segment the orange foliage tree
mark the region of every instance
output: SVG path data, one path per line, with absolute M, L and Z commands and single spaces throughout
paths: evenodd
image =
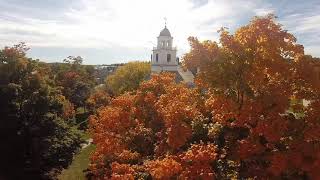
M 214 145 L 204 143 L 190 146 L 194 135 L 193 128 L 195 121 L 200 121 L 202 115 L 201 111 L 204 106 L 201 102 L 201 97 L 197 89 L 190 89 L 185 85 L 175 83 L 173 74 L 163 74 L 159 75 L 153 75 L 151 80 L 142 83 L 137 91 L 132 94 L 127 93 L 114 98 L 108 106 L 99 109 L 97 114 L 90 117 L 90 129 L 93 135 L 94 142 L 97 146 L 96 150 L 92 157 L 91 172 L 98 178 L 131 177 L 146 177 L 150 176 L 156 179 L 170 178 L 175 177 L 191 177 L 200 172 L 209 177 L 214 177 L 214 172 L 209 164 L 215 161 L 215 149 Z M 206 159 L 202 159 L 208 154 L 212 154 L 212 158 Z M 187 159 L 189 157 L 194 158 L 194 163 L 190 163 Z M 118 171 L 115 167 L 121 167 L 121 175 Z M 195 170 L 203 168 L 203 172 Z
M 90 95 L 86 101 L 86 105 L 91 112 L 96 112 L 97 109 L 101 107 L 103 107 L 109 104 L 111 100 L 111 98 L 109 94 L 108 94 L 104 88 L 97 88 L 99 89 L 95 89 Z
M 315 179 L 320 178 L 320 173 L 316 170 L 320 162 L 319 154 L 320 150 L 320 134 L 318 128 L 320 123 L 319 119 L 320 115 L 319 101 L 320 97 L 319 81 L 315 80 L 314 67 L 320 60 L 304 54 L 303 46 L 296 43 L 295 37 L 282 28 L 279 24 L 275 23 L 273 14 L 262 18 L 256 17 L 247 25 L 240 28 L 232 35 L 225 29 L 220 29 L 220 43 L 208 41 L 200 42 L 195 38 L 189 38 L 192 50 L 184 56 L 186 67 L 200 69 L 198 76 L 199 85 L 210 90 L 211 96 L 206 102 L 208 108 L 212 111 L 213 121 L 223 124 L 228 131 L 224 137 L 233 148 L 227 152 L 227 156 L 239 163 L 239 172 L 241 177 L 255 177 L 264 178 L 268 177 L 281 178 L 290 178 L 297 177 Z M 303 100 L 309 102 L 304 104 L 300 103 L 293 104 L 293 100 Z M 234 135 L 230 140 L 229 134 Z M 237 134 L 233 132 L 241 130 Z
M 318 179 L 320 175 L 317 169 L 320 165 L 320 88 L 319 81 L 314 77 L 313 68 L 320 60 L 304 54 L 303 46 L 296 43 L 296 38 L 275 22 L 274 16 L 270 15 L 264 17 L 256 17 L 248 25 L 241 27 L 232 35 L 225 29 L 220 30 L 220 42 L 208 41 L 199 42 L 195 37 L 189 38 L 191 49 L 184 57 L 183 63 L 188 69 L 198 69 L 195 88 L 189 88 L 183 84 L 174 83 L 174 75 L 165 73 L 151 76 L 151 80 L 141 83 L 136 91 L 118 96 L 111 100 L 109 105 L 99 108 L 96 114 L 90 117 L 90 129 L 97 147 L 91 159 L 90 169 L 94 178 L 99 179 L 230 179 L 252 178 L 265 179 L 293 178 Z

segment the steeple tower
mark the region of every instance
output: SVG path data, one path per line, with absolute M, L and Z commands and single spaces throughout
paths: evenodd
M 157 39 L 157 47 L 153 47 L 153 53 L 151 61 L 152 66 L 151 70 L 153 71 L 151 72 L 171 71 L 177 71 L 178 63 L 176 59 L 176 48 L 172 47 L 173 37 L 172 37 L 170 32 L 167 27 L 167 22 L 165 17 L 165 26 L 163 30 L 160 33 Z

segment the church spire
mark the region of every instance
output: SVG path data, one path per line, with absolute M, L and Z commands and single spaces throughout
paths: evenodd
M 165 29 L 167 26 L 167 18 L 166 17 L 164 18 L 165 24 Z

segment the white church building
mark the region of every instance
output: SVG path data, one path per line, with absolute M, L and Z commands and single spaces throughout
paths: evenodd
M 185 71 L 182 68 L 179 64 L 179 60 L 177 57 L 177 48 L 173 46 L 173 38 L 171 34 L 166 25 L 165 26 L 163 30 L 162 30 L 157 38 L 157 46 L 153 48 L 151 58 L 151 72 L 154 73 L 159 73 L 165 71 L 175 73 L 180 76 L 183 80 L 184 82 L 189 83 L 193 83 L 194 79 L 194 76 L 189 70 Z

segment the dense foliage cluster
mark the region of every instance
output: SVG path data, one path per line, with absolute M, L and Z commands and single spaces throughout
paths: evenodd
M 90 130 L 97 148 L 91 158 L 90 170 L 94 179 L 241 179 L 249 178 L 266 179 L 319 179 L 320 155 L 320 83 L 314 72 L 314 66 L 319 64 L 320 60 L 304 54 L 303 46 L 297 44 L 294 36 L 282 29 L 280 25 L 274 22 L 274 17 L 270 15 L 266 17 L 254 18 L 251 23 L 239 29 L 232 35 L 223 28 L 220 32 L 220 42 L 206 41 L 200 42 L 195 38 L 190 38 L 191 50 L 184 56 L 184 63 L 186 67 L 200 70 L 197 75 L 196 88 L 189 88 L 183 84 L 176 84 L 173 75 L 164 73 L 157 75 L 152 75 L 150 80 L 142 83 L 136 91 L 123 94 L 110 100 L 110 104 L 100 108 L 95 115 L 90 117 Z
M 203 119 L 201 111 L 204 106 L 201 101 L 201 97 L 197 89 L 190 89 L 186 86 L 181 84 L 177 85 L 174 80 L 174 76 L 170 74 L 164 74 L 162 75 L 153 75 L 150 81 L 143 82 L 134 94 L 127 93 L 119 96 L 111 100 L 111 104 L 98 110 L 98 113 L 90 118 L 90 129 L 93 135 L 94 141 L 97 147 L 92 159 L 91 169 L 94 175 L 101 178 L 106 177 L 121 178 L 128 177 L 133 178 L 137 176 L 147 177 L 151 176 L 156 179 L 160 179 L 174 177 L 179 177 L 183 178 L 190 177 L 198 173 L 203 173 L 203 177 L 214 177 L 214 172 L 211 165 L 216 158 L 216 146 L 209 142 L 202 142 L 200 139 L 196 140 L 197 132 L 193 131 L 194 125 Z M 195 145 L 188 146 L 190 143 Z
M 106 86 L 109 91 L 113 94 L 118 95 L 123 93 L 127 91 L 132 91 L 137 89 L 140 83 L 148 77 L 150 76 L 150 70 L 151 72 L 150 63 L 146 62 L 140 62 L 136 61 L 138 62 L 130 62 L 124 65 L 119 67 L 112 75 L 107 76 L 106 81 Z
M 199 85 L 210 89 L 212 94 L 207 104 L 212 112 L 213 119 L 229 129 L 242 129 L 237 133 L 232 132 L 233 136 L 228 143 L 232 143 L 233 149 L 227 150 L 227 157 L 233 157 L 239 164 L 239 172 L 241 177 L 253 177 L 264 178 L 269 177 L 280 178 L 300 178 L 319 179 L 320 175 L 318 170 L 320 161 L 319 155 L 320 149 L 320 135 L 319 131 L 320 119 L 320 82 L 315 67 L 319 65 L 320 60 L 304 54 L 303 46 L 296 43 L 295 37 L 282 29 L 280 25 L 275 23 L 273 15 L 262 18 L 256 18 L 248 25 L 241 28 L 231 36 L 225 29 L 221 29 L 220 46 L 215 42 L 208 41 L 200 42 L 195 38 L 189 38 L 192 49 L 185 57 L 186 66 L 199 68 Z M 309 103 L 291 103 L 297 100 L 301 102 L 302 100 Z
M 89 96 L 96 83 L 95 84 L 95 79 L 94 75 L 95 71 L 94 67 L 89 65 L 82 65 L 83 60 L 80 56 L 74 57 L 75 56 L 70 56 L 64 59 L 64 63 L 54 63 L 50 65 L 52 72 L 51 74 L 57 86 L 63 87 L 62 92 L 65 97 L 70 100 L 71 103 L 74 104 L 75 108 L 84 107 L 86 106 L 86 100 Z
M 46 64 L 26 57 L 26 47 L 23 43 L 12 47 L 6 47 L 0 51 L 0 135 L 1 139 L 0 158 L 0 179 L 45 179 L 54 178 L 56 173 L 60 171 L 63 167 L 67 167 L 72 160 L 73 155 L 77 150 L 82 142 L 81 133 L 75 126 L 75 116 L 76 114 L 74 105 L 63 93 L 64 88 L 58 85 L 53 77 L 51 65 Z

